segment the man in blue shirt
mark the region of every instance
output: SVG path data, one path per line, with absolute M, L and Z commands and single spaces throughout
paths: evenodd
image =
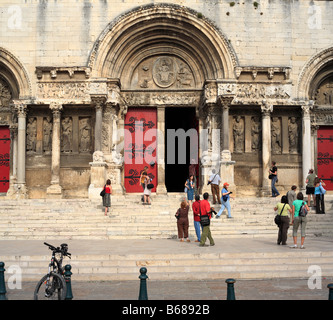
M 229 185 L 227 182 L 223 184 L 222 194 L 221 201 L 221 207 L 217 215 L 216 216 L 217 220 L 221 215 L 224 209 L 227 208 L 228 214 L 227 218 L 232 218 L 231 215 L 230 194 L 233 192 L 228 191 L 228 187 Z

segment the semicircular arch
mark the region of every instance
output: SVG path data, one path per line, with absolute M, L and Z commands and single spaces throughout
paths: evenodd
M 190 9 L 174 5 L 147 5 L 128 12 L 109 24 L 96 42 L 89 58 L 88 64 L 91 68 L 93 77 L 116 78 L 121 80 L 122 86 L 128 87 L 131 81 L 130 79 L 136 67 L 143 61 L 157 55 L 173 56 L 180 61 L 186 62 L 193 73 L 197 87 L 203 84 L 205 80 L 224 79 L 235 79 L 234 71 L 238 63 L 237 58 L 228 40 L 208 19 L 199 17 L 198 13 Z

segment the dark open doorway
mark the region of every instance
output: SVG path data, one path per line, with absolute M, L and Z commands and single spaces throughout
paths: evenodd
M 168 192 L 184 192 L 184 185 L 189 174 L 189 166 L 192 158 L 194 158 L 197 164 L 198 158 L 198 121 L 196 117 L 195 107 L 167 107 L 165 111 L 165 184 Z M 198 164 L 197 166 L 197 182 L 198 180 Z M 181 147 L 179 150 L 179 144 Z

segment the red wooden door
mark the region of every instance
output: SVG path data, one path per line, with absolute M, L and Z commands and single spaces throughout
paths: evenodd
M 0 127 L 0 192 L 7 192 L 9 187 L 10 162 L 10 131 L 8 127 Z
M 333 126 L 325 126 L 318 129 L 317 138 L 317 159 L 318 177 L 321 178 L 326 185 L 325 190 L 333 190 Z
M 125 118 L 124 151 L 124 181 L 126 192 L 130 193 L 137 192 L 143 193 L 143 190 L 140 181 L 140 175 L 144 167 L 148 166 L 148 175 L 153 179 L 152 182 L 155 185 L 151 192 L 156 192 L 157 180 L 156 148 L 157 111 L 156 108 L 129 108 Z

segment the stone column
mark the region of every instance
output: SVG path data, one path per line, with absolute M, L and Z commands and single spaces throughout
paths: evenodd
M 167 190 L 165 184 L 165 150 L 164 146 L 165 140 L 165 108 L 163 107 L 157 107 L 157 128 L 156 145 L 157 151 L 156 149 L 157 155 L 157 183 L 156 194 L 167 194 Z
M 11 154 L 10 156 L 12 160 L 12 162 L 10 174 L 10 181 L 9 188 L 6 194 L 7 198 L 14 198 L 15 192 L 16 194 L 17 180 L 17 162 L 18 142 L 18 125 L 16 124 L 12 124 L 11 126 L 10 124 L 11 145 Z
M 229 184 L 229 190 L 236 194 L 236 186 L 234 182 L 234 167 L 235 161 L 231 161 L 231 156 L 229 139 L 230 141 L 229 132 L 229 111 L 231 103 L 235 95 L 224 95 L 219 97 L 219 102 L 222 108 L 222 119 L 221 117 L 222 123 L 222 147 L 220 169 L 220 173 L 222 184 L 227 181 Z
M 26 179 L 25 181 L 26 175 L 25 167 L 26 149 L 26 119 L 27 107 L 24 103 L 19 103 L 14 105 L 17 113 L 18 122 L 17 145 L 17 179 L 15 188 L 17 193 L 17 198 L 26 198 L 26 192 L 27 194 L 26 185 Z
M 95 128 L 95 151 L 101 151 L 102 147 L 102 131 L 103 111 L 103 105 L 105 104 L 106 100 L 106 95 L 91 95 L 91 98 L 92 102 L 95 106 L 96 111 Z
M 273 105 L 262 104 L 261 108 L 262 116 L 262 187 L 260 193 L 261 196 L 267 196 L 271 194 L 271 183 L 268 177 L 269 175 L 269 171 L 271 163 L 270 164 L 271 157 L 270 159 L 271 153 L 271 113 L 273 110 Z
M 313 107 L 313 103 L 312 101 L 308 104 L 306 104 L 301 106 L 302 112 L 302 182 L 301 187 L 305 190 L 306 185 L 305 181 L 309 170 L 310 169 L 312 168 L 311 153 L 311 130 L 310 111 Z
M 62 189 L 60 185 L 60 144 L 61 122 L 61 115 L 62 105 L 57 103 L 51 103 L 50 108 L 53 114 L 53 118 L 52 141 L 52 151 L 51 174 L 51 185 L 47 189 L 47 198 L 62 198 Z

